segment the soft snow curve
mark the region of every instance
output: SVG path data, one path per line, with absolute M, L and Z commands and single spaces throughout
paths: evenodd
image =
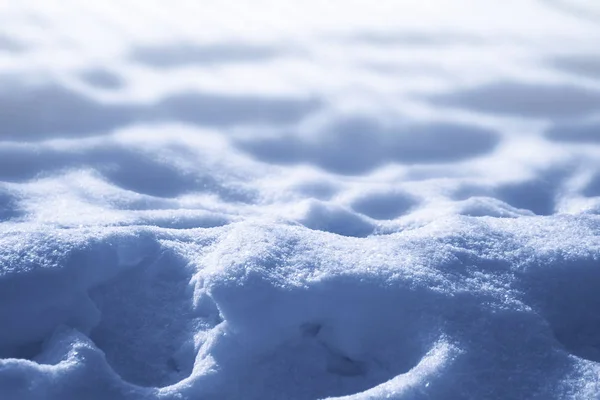
M 600 41 L 600 8 L 584 1 L 509 1 L 401 2 L 283 1 L 196 3 L 182 0 L 108 1 L 91 3 L 24 0 L 0 6 L 0 261 L 0 400 L 376 399 L 591 399 L 600 397 L 600 79 L 597 45 Z

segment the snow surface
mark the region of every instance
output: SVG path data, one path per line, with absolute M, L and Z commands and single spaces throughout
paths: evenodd
M 0 5 L 0 400 L 149 399 L 600 399 L 600 6 L 591 0 L 322 1 L 137 1 L 18 0 Z

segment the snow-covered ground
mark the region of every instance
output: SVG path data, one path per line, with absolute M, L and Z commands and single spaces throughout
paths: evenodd
M 465 0 L 297 1 L 11 0 L 0 3 L 0 400 L 185 399 L 600 399 L 600 5 L 592 0 Z

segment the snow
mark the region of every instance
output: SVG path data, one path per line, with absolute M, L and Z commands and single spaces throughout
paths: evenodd
M 182 0 L 89 2 L 26 0 L 0 5 L 0 280 L 0 399 L 133 399 L 588 399 L 600 397 L 600 88 L 599 74 L 600 8 L 588 1 L 535 0 L 498 2 L 460 1 L 303 2 L 277 1 L 200 3 Z

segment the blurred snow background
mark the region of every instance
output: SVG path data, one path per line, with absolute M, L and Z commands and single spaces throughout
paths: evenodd
M 273 398 L 313 399 L 347 395 L 356 398 L 438 399 L 593 398 L 600 396 L 600 320 L 598 316 L 600 275 L 600 6 L 591 0 L 429 1 L 219 1 L 19 1 L 0 2 L 0 358 L 0 394 L 6 399 Z

